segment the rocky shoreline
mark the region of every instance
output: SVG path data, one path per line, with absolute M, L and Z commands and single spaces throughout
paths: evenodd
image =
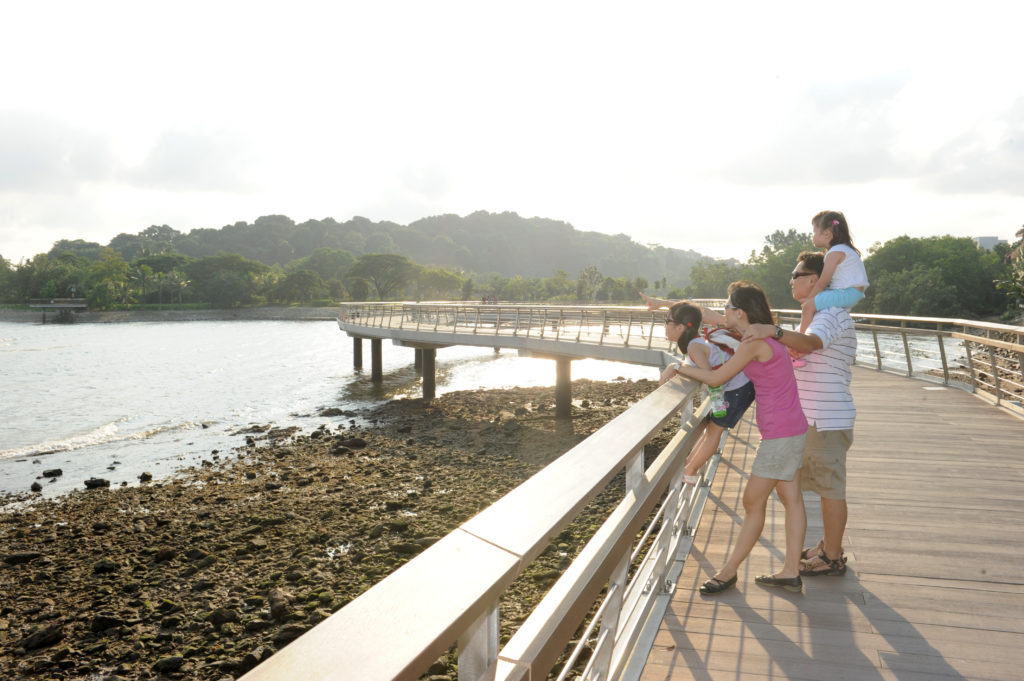
M 123 488 L 82 490 L 58 499 L 29 501 L 27 493 L 0 500 L 0 679 L 235 679 L 329 615 L 656 388 L 655 381 L 573 382 L 575 405 L 571 422 L 555 421 L 553 387 L 447 393 L 426 406 L 420 399 L 394 400 L 362 414 L 374 427 L 326 426 L 305 435 L 286 429 L 257 428 L 229 461 L 207 461 L 172 478 Z M 612 486 L 511 586 L 501 607 L 503 639 L 527 614 L 604 518 L 602 512 L 622 494 Z M 457 677 L 451 653 L 437 661 L 428 673 L 436 681 Z

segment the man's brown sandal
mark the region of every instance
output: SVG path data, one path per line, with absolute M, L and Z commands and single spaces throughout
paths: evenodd
M 841 555 L 838 559 L 829 559 L 823 549 L 817 556 L 809 560 L 802 561 L 802 566 L 800 572 L 800 576 L 841 576 L 845 574 L 847 568 L 845 556 Z
M 804 549 L 801 554 L 801 560 L 811 560 L 818 556 L 822 552 L 824 551 L 824 541 L 822 538 L 816 546 L 807 548 Z

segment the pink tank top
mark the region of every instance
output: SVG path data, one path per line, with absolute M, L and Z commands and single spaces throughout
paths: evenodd
M 774 439 L 799 435 L 806 432 L 808 428 L 806 419 L 800 401 L 791 360 L 786 347 L 776 340 L 771 338 L 765 340 L 773 350 L 772 358 L 764 362 L 753 360 L 743 370 L 755 386 L 756 420 L 762 439 Z

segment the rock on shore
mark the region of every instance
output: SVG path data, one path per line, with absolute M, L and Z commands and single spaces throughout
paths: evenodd
M 99 488 L 0 512 L 0 679 L 234 679 L 258 664 L 551 461 L 656 387 L 653 381 L 599 383 L 579 381 L 573 383 L 576 403 L 571 423 L 554 421 L 553 388 L 450 393 L 426 405 L 420 400 L 394 400 L 364 415 L 378 426 L 357 431 L 333 424 L 307 434 L 274 439 L 255 438 L 230 461 L 188 470 L 175 478 L 116 489 Z M 618 500 L 613 488 L 568 528 L 510 589 L 501 608 L 503 633 L 521 621 L 603 519 L 600 509 Z M 443 658 L 430 669 L 435 676 L 455 678 L 450 659 Z

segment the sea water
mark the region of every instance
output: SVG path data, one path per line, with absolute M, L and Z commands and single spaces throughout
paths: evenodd
M 0 322 L 0 492 L 24 492 L 38 479 L 48 496 L 84 487 L 85 478 L 107 478 L 112 486 L 135 483 L 144 470 L 159 478 L 217 456 L 224 457 L 245 444 L 245 431 L 253 426 L 297 427 L 307 433 L 321 426 L 351 425 L 352 416 L 321 417 L 323 409 L 357 410 L 389 399 L 420 396 L 421 378 L 413 367 L 413 350 L 383 344 L 383 381 L 376 385 L 369 379 L 370 345 L 364 342 L 364 370 L 353 369 L 353 341 L 332 321 L 191 321 L 183 322 L 48 325 Z M 520 358 L 515 351 L 457 346 L 437 350 L 437 394 L 461 390 L 554 385 L 556 365 L 551 360 Z M 594 360 L 579 360 L 572 363 L 572 377 L 599 380 L 658 378 L 657 368 Z M 41 473 L 60 468 L 63 474 L 51 480 Z

